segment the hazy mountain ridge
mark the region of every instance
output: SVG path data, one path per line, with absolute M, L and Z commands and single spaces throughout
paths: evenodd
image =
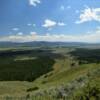
M 73 46 L 78 47 L 76 46 L 81 47 L 100 47 L 100 43 L 92 43 L 78 42 L 52 42 L 40 41 L 26 42 L 22 42 L 24 43 L 20 42 L 21 43 L 16 42 L 8 42 L 4 41 L 6 42 L 0 42 L 0 47 L 14 47 L 27 46 L 25 47 L 30 46 L 35 47 L 48 46 L 48 47 L 51 46 L 66 46 L 70 47 Z

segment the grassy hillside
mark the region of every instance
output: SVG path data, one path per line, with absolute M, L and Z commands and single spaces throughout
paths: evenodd
M 25 49 L 19 49 L 1 50 L 0 53 L 0 100 L 99 100 L 100 98 L 100 84 L 99 86 L 100 78 L 100 49 L 88 49 L 71 47 L 70 48 L 64 47 L 50 47 L 52 48 Z

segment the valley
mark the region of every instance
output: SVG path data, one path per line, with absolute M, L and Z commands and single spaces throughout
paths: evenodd
M 95 98 L 92 100 L 99 100 L 100 96 L 100 84 L 99 86 L 100 78 L 100 49 L 98 48 L 88 48 L 76 47 L 56 46 L 52 46 L 50 47 L 28 47 L 24 48 L 24 49 L 20 47 L 20 50 L 19 48 L 3 49 L 0 50 L 0 96 L 1 100 L 52 100 L 61 100 L 59 99 L 68 100 L 86 100 L 86 98 Z M 92 87 L 97 89 L 96 91 L 98 96 L 91 95 L 93 94 L 86 96 L 86 92 L 92 92 Z M 91 91 L 86 89 L 90 88 L 91 90 Z M 84 99 L 79 99 L 82 98 Z M 88 99 L 91 100 L 93 99 Z

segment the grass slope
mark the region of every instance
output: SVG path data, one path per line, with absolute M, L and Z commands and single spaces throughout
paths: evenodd
M 27 62 L 29 67 L 24 67 L 29 70 L 30 66 L 32 67 L 34 72 L 38 75 L 35 79 L 33 82 L 23 81 L 18 81 L 20 80 L 14 81 L 4 81 L 0 82 L 0 95 L 1 99 L 0 100 L 88 100 L 87 97 L 91 99 L 89 100 L 100 100 L 95 96 L 94 96 L 92 92 L 95 90 L 95 94 L 99 95 L 100 91 L 99 92 L 100 86 L 99 84 L 100 80 L 100 65 L 99 60 L 98 58 L 100 54 L 99 52 L 100 50 L 99 49 L 95 49 L 89 50 L 90 49 L 84 50 L 84 49 L 66 48 L 61 47 L 59 48 L 55 47 L 57 48 L 52 47 L 54 48 L 48 48 L 50 49 L 49 53 L 48 50 L 42 50 L 42 52 L 39 48 L 39 52 L 37 49 L 36 51 L 32 50 L 31 53 L 27 52 L 29 53 L 19 54 L 17 51 L 17 56 L 14 51 L 14 55 L 11 53 L 13 56 L 9 57 L 10 62 L 11 60 L 11 65 L 13 59 L 21 57 L 23 58 L 24 56 L 28 58 L 29 57 L 40 57 L 40 60 L 37 60 L 38 63 L 34 64 L 34 59 L 28 59 L 28 63 L 25 59 L 25 66 Z M 49 64 L 51 69 L 52 67 L 52 69 L 44 71 L 46 69 L 44 68 L 49 68 L 48 66 Z M 20 72 L 24 73 L 27 76 L 25 69 Z M 4 64 L 3 61 L 2 56 L 0 64 Z M 40 73 L 40 70 L 46 73 L 39 74 L 37 73 L 39 72 Z M 39 70 L 35 70 L 35 66 L 37 68 L 39 68 Z M 53 60 L 53 62 L 51 65 L 50 61 Z M 5 70 L 7 66 L 7 60 L 6 61 L 6 65 Z M 20 65 L 19 60 L 17 60 L 19 65 Z M 87 96 L 86 95 L 87 93 L 91 93 Z M 30 60 L 33 63 L 31 64 L 30 64 Z M 18 70 L 16 66 L 16 69 L 15 71 Z M 10 69 L 9 69 L 8 72 L 12 70 Z M 16 64 L 11 67 L 15 66 L 17 65 Z M 20 67 L 23 67 L 23 64 L 21 64 L 22 66 Z M 42 65 L 43 63 L 44 67 L 40 65 Z M 24 60 L 20 61 L 23 62 Z M 4 59 L 6 59 L 5 56 Z M 40 67 L 38 66 L 39 64 L 40 66 Z M 2 73 L 1 77 L 3 75 Z M 19 77 L 21 75 L 20 73 Z M 11 78 L 12 74 L 10 77 Z

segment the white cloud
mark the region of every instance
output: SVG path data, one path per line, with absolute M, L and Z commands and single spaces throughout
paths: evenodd
M 58 26 L 65 26 L 66 24 L 62 22 L 58 22 Z
M 38 6 L 36 5 L 41 3 L 41 1 L 39 0 L 29 0 L 29 4 L 35 7 Z
M 65 10 L 65 7 L 63 5 L 59 8 L 62 10 Z
M 37 35 L 37 33 L 35 32 L 30 32 L 30 35 Z
M 79 13 L 79 10 L 76 10 L 75 13 Z
M 28 23 L 27 26 L 31 26 L 35 27 L 36 25 L 37 24 L 32 24 Z
M 14 31 L 18 31 L 20 29 L 18 28 L 13 28 L 12 30 Z
M 27 24 L 27 26 L 31 26 L 33 24 L 28 23 L 30 24 Z
M 22 34 L 24 33 L 21 32 L 17 33 L 17 35 L 24 35 Z
M 92 20 L 100 22 L 100 8 L 92 8 L 86 7 L 88 8 L 84 9 L 80 15 L 80 20 L 76 21 L 76 24 L 78 24 L 89 21 L 94 21 Z
M 66 6 L 62 5 L 60 7 L 61 10 L 70 9 L 72 7 L 70 6 L 64 7 Z
M 58 22 L 48 19 L 47 18 L 44 22 L 44 24 L 42 26 L 49 29 L 50 30 L 55 26 L 63 26 L 67 25 L 63 22 Z
M 100 30 L 100 26 L 99 27 L 98 25 L 97 30 Z
M 33 27 L 37 26 L 35 25 L 37 24 L 33 24 Z
M 72 6 L 67 6 L 67 9 L 70 9 L 71 7 Z
M 90 42 L 91 43 L 96 42 L 100 42 L 100 28 L 97 28 L 95 31 L 91 32 L 85 33 L 82 35 L 74 35 L 60 34 L 52 34 L 48 33 L 44 35 L 40 35 L 35 32 L 31 32 L 30 34 L 24 35 L 25 34 L 21 35 L 16 34 L 18 35 L 12 35 L 1 37 L 0 36 L 0 41 L 8 41 L 19 42 L 23 42 L 38 41 L 48 41 L 55 42 L 53 41 L 68 42 L 73 42 L 71 41 L 76 42 Z
M 42 26 L 46 28 L 51 28 L 57 25 L 57 23 L 56 22 L 49 19 L 46 19 L 43 25 Z

